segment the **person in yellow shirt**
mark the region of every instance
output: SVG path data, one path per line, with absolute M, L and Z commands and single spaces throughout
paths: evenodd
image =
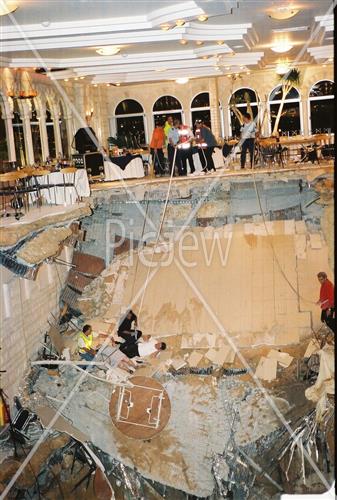
M 169 144 L 168 143 L 168 136 L 169 132 L 173 126 L 173 118 L 172 116 L 168 116 L 164 126 L 165 140 L 165 145 Z

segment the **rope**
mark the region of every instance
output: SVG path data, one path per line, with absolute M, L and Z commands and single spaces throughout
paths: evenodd
M 148 283 L 149 278 L 150 270 L 152 266 L 154 254 L 158 244 L 162 228 L 166 213 L 171 188 L 175 165 L 176 156 L 177 152 L 177 146 L 175 149 L 172 166 L 170 178 L 166 197 L 163 211 L 159 226 L 155 243 L 153 247 L 151 258 L 151 262 L 149 266 L 148 265 L 148 270 L 145 284 L 141 298 L 141 300 L 138 315 L 140 317 L 143 305 L 144 298 Z
M 143 239 L 147 217 L 148 210 L 149 204 L 149 197 L 147 197 L 147 204 L 145 213 L 144 218 L 142 231 L 141 236 L 141 241 L 143 241 Z M 132 288 L 131 297 L 133 297 L 134 292 L 134 288 L 138 270 L 139 261 L 139 257 L 137 254 L 137 260 L 135 272 L 133 281 Z M 151 191 L 151 186 L 150 189 Z

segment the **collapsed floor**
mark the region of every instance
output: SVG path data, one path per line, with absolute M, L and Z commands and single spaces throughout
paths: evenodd
M 134 216 L 132 236 L 127 230 L 127 244 L 111 255 L 106 269 L 67 305 L 78 311 L 63 336 L 64 344 L 76 359 L 76 332 L 73 328 L 90 322 L 95 332 L 114 332 L 119 319 L 131 301 L 143 331 L 166 341 L 169 349 L 137 370 L 137 374 L 152 377 L 160 381 L 169 394 L 171 405 L 171 418 L 163 431 L 152 439 L 139 442 L 125 436 L 114 427 L 109 412 L 109 404 L 114 385 L 106 381 L 104 371 L 94 370 L 99 380 L 86 376 L 53 427 L 81 441 L 88 441 L 116 467 L 125 464 L 121 490 L 112 474 L 116 498 L 153 498 L 185 498 L 188 494 L 200 498 L 272 498 L 282 492 L 323 492 L 332 481 L 334 458 L 332 417 L 334 410 L 331 387 L 322 382 L 317 397 L 305 398 L 305 392 L 317 380 L 318 370 L 309 369 L 308 362 L 322 346 L 331 358 L 333 347 L 328 331 L 321 329 L 318 310 L 314 303 L 317 299 L 316 273 L 332 268 L 333 240 L 331 234 L 332 207 L 330 178 L 310 178 L 304 191 L 297 179 L 286 179 L 283 175 L 282 184 L 290 186 L 275 200 L 275 186 L 259 187 L 267 195 L 264 201 L 270 215 L 266 223 L 252 209 L 252 202 L 239 190 L 219 186 L 213 197 L 198 207 L 197 215 L 188 227 L 187 246 L 197 241 L 205 253 L 188 250 L 182 255 L 187 262 L 197 261 L 197 267 L 188 269 L 189 283 L 180 272 L 181 259 L 173 237 L 179 233 L 199 194 L 199 187 L 178 189 L 168 208 L 165 230 L 171 237 L 153 254 L 153 234 L 143 246 L 146 224 L 144 217 L 137 220 L 132 199 L 127 206 L 119 194 L 100 199 L 92 217 L 84 220 L 87 237 L 80 249 L 103 257 L 106 249 L 99 237 L 109 216 L 130 220 L 130 207 Z M 66 399 L 82 375 L 74 367 L 66 366 L 56 370 L 35 366 L 20 396 L 22 400 L 46 425 L 55 411 Z M 153 205 L 145 204 L 147 214 L 153 216 L 157 228 L 163 207 L 163 194 L 153 189 Z M 292 429 L 302 434 L 296 446 L 292 447 L 287 430 L 277 414 L 278 409 Z M 39 463 L 42 486 L 53 483 L 45 470 L 46 455 L 42 455 Z M 160 270 L 150 281 L 144 259 L 151 259 Z M 320 424 L 316 426 L 316 400 L 325 404 Z M 301 460 L 304 443 L 313 457 L 314 465 Z M 209 264 L 207 258 L 217 237 L 220 242 Z M 313 345 L 310 340 L 318 329 L 322 345 Z M 12 470 L 9 465 L 1 479 L 5 485 Z M 116 370 L 116 381 L 126 380 L 127 374 Z M 68 476 L 71 487 L 64 490 L 68 495 L 76 480 Z M 139 198 L 148 199 L 150 194 L 135 192 Z M 252 194 L 252 182 L 247 186 L 239 186 Z M 323 474 L 321 478 L 313 468 L 316 464 Z M 52 471 L 57 477 L 65 480 L 60 471 Z M 172 255 L 176 258 L 167 264 L 167 255 Z M 81 494 L 90 496 L 90 491 L 82 488 Z M 18 482 L 18 491 L 26 484 Z M 30 487 L 37 490 L 34 480 Z M 260 382 L 256 386 L 255 373 Z M 146 292 L 141 291 L 146 282 Z

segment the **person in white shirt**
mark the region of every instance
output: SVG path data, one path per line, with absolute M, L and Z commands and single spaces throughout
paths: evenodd
M 136 342 L 131 339 L 120 345 L 120 350 L 129 358 L 150 356 L 155 358 L 161 351 L 166 349 L 166 344 L 163 342 L 157 342 L 159 341 L 149 335 L 143 337 L 140 341 Z
M 242 141 L 241 152 L 241 169 L 245 168 L 246 156 L 247 150 L 249 150 L 250 156 L 250 163 L 252 168 L 253 162 L 255 144 L 256 128 L 256 123 L 252 119 L 250 113 L 243 113 L 243 118 L 244 124 L 241 128 L 241 137 Z

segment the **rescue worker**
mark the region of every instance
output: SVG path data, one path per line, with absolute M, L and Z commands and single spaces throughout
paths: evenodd
M 93 337 L 92 328 L 90 325 L 86 324 L 83 328 L 82 332 L 79 333 L 78 338 L 78 350 L 81 360 L 89 361 L 93 361 L 97 351 L 93 347 Z M 82 368 L 87 369 L 87 365 Z
M 178 148 L 180 151 L 180 157 L 181 161 L 179 175 L 187 176 L 187 161 L 188 159 L 191 174 L 195 173 L 195 168 L 193 160 L 192 146 L 192 142 L 194 138 L 191 128 L 186 125 L 181 124 L 179 128 L 179 139 Z

